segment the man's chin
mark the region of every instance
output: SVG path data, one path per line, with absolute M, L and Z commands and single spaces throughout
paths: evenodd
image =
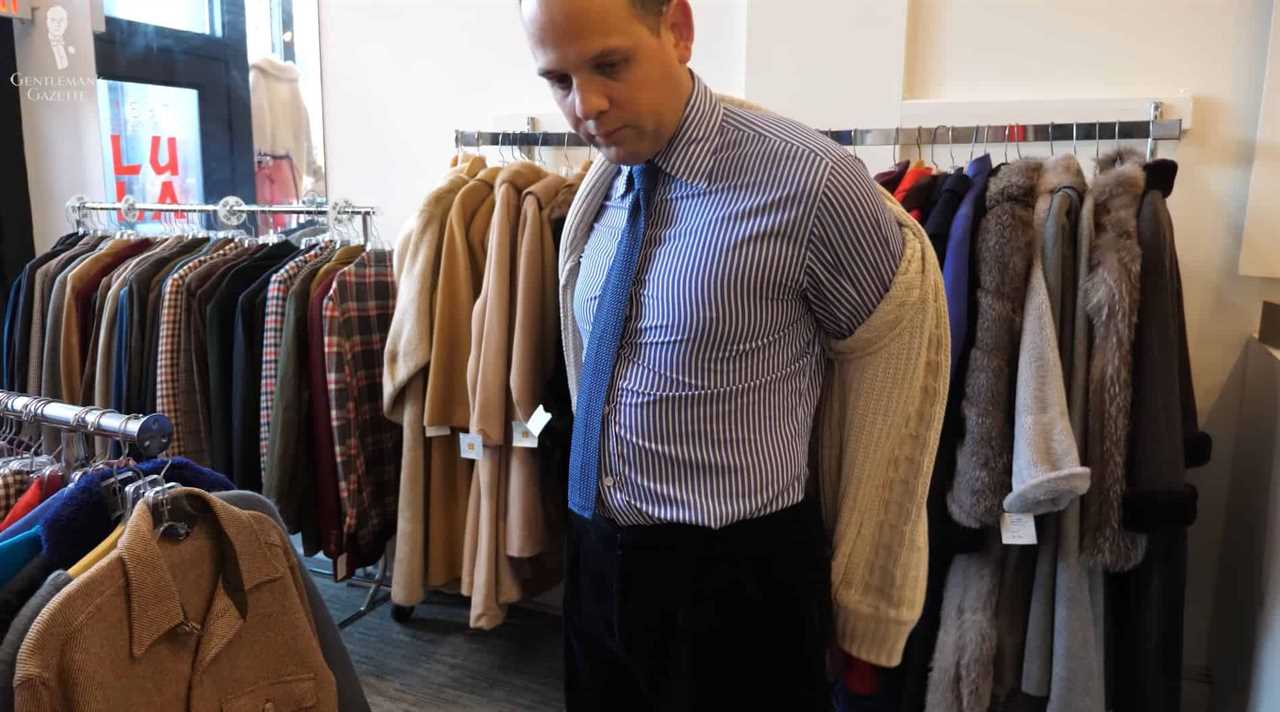
M 652 157 L 634 148 L 620 145 L 597 144 L 597 148 L 604 157 L 612 163 L 619 165 L 636 165 L 644 163 Z

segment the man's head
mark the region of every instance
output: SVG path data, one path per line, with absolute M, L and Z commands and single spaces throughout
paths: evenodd
M 686 66 L 693 50 L 694 28 L 689 0 L 520 0 L 524 25 L 538 70 L 547 81 L 560 108 L 576 132 L 615 163 L 631 165 L 646 162 L 665 147 L 678 127 L 693 83 Z
M 47 10 L 46 17 L 46 23 L 49 34 L 57 36 L 62 36 L 66 32 L 68 24 L 68 13 L 65 8 L 59 5 L 53 5 Z

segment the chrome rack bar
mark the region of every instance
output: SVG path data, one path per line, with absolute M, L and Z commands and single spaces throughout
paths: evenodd
M 164 414 L 138 415 L 125 415 L 115 411 L 92 407 L 85 407 L 9 391 L 0 390 L 0 416 L 18 420 L 38 423 L 59 429 L 121 440 L 135 445 L 142 456 L 148 458 L 157 456 L 168 448 L 172 433 L 172 424 Z
M 982 141 L 988 143 L 1014 143 L 1122 140 L 1175 141 L 1182 137 L 1182 119 L 1154 119 L 1149 120 L 1066 122 L 1061 123 L 910 127 L 824 130 L 824 134 L 843 146 L 888 146 L 972 144 Z M 587 147 L 586 143 L 575 133 L 514 131 L 460 131 L 455 131 L 455 145 L 462 147 L 540 147 L 546 149 Z
M 70 208 L 91 211 L 120 211 L 126 209 L 133 209 L 140 213 L 147 212 L 178 213 L 183 212 L 209 214 L 215 214 L 220 210 L 220 205 L 197 204 L 136 203 L 83 202 L 70 204 Z M 325 216 L 330 214 L 330 208 L 325 206 L 305 205 L 234 205 L 223 209 L 233 213 L 256 214 L 287 214 Z M 339 206 L 334 209 L 340 215 L 374 216 L 377 212 L 376 208 L 369 206 Z

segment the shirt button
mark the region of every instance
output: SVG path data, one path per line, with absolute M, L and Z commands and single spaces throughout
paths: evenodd
M 608 476 L 603 479 L 604 486 L 609 487 L 613 487 L 615 483 L 614 477 Z

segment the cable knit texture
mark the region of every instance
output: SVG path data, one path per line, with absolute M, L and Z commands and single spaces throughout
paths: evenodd
M 905 252 L 888 294 L 867 322 L 849 339 L 829 346 L 828 374 L 818 420 L 819 482 L 824 518 L 833 538 L 832 579 L 837 644 L 850 655 L 889 668 L 900 664 L 906 640 L 923 610 L 927 573 L 927 520 L 925 504 L 943 418 L 949 381 L 950 342 L 942 279 L 934 252 L 923 229 L 885 192 L 885 201 L 903 229 Z
M 1002 166 L 990 179 L 986 202 L 988 211 L 979 227 L 974 242 L 975 273 L 977 277 L 977 315 L 962 407 L 966 432 L 957 453 L 956 473 L 948 499 L 948 510 L 957 523 L 973 528 L 998 525 L 1004 498 L 1012 489 L 1013 429 L 1012 425 L 1014 373 L 1034 244 L 1034 209 L 1042 162 L 1029 159 Z
M 820 489 L 825 522 L 833 536 L 832 580 L 837 642 L 846 653 L 886 668 L 899 665 L 907 638 L 923 609 L 927 569 L 927 523 L 925 503 L 946 403 L 950 349 L 947 311 L 940 268 L 923 229 L 883 190 L 882 199 L 903 230 L 905 251 L 891 288 L 869 319 L 849 339 L 829 346 L 828 379 L 815 427 Z M 581 254 L 616 167 L 601 159 L 591 167 L 569 212 L 560 251 L 561 327 L 570 387 L 574 399 L 584 348 L 571 304 Z M 755 111 L 768 111 L 740 100 L 721 96 L 723 102 Z
M 1123 530 L 1121 520 L 1125 488 L 1131 412 L 1133 349 L 1140 296 L 1141 251 L 1137 239 L 1137 215 L 1145 184 L 1142 156 L 1129 148 L 1104 154 L 1098 164 L 1099 171 L 1086 202 L 1093 203 L 1090 272 L 1085 282 L 1083 297 L 1092 329 L 1091 358 L 1089 373 L 1087 452 L 1095 483 L 1083 500 L 1083 536 L 1080 555 L 1089 566 L 1115 572 L 1130 570 L 1141 562 L 1146 548 L 1146 536 Z

